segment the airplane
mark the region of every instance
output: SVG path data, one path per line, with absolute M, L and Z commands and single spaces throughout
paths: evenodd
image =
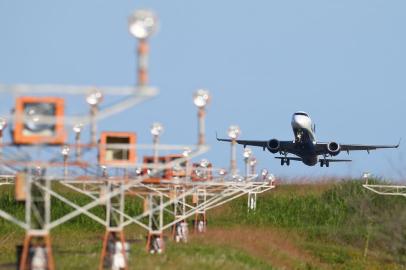
M 274 154 L 278 153 L 283 156 L 275 157 L 275 158 L 280 160 L 282 166 L 286 164 L 288 166 L 290 165 L 290 161 L 300 161 L 309 166 L 313 166 L 319 163 L 322 168 L 324 166 L 329 167 L 331 162 L 350 162 L 353 160 L 345 159 L 336 159 L 330 158 L 336 156 L 341 152 L 346 152 L 363 150 L 369 152 L 373 150 L 384 148 L 399 148 L 400 142 L 396 145 L 371 145 L 349 144 L 340 144 L 334 141 L 328 142 L 317 142 L 315 136 L 315 126 L 307 113 L 302 111 L 298 111 L 293 114 L 291 124 L 293 131 L 295 137 L 293 141 L 281 141 L 277 139 L 265 140 L 235 140 L 235 142 L 244 146 L 244 149 L 247 145 L 252 146 L 262 147 L 265 152 L 265 149 Z M 216 136 L 218 141 L 232 142 L 234 140 L 228 139 L 221 139 Z M 292 154 L 297 157 L 288 156 L 288 154 Z

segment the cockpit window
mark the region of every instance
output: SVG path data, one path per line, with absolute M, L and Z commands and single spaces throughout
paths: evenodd
M 302 112 L 299 112 L 295 113 L 295 115 L 300 115 L 309 117 L 308 116 L 308 114 Z

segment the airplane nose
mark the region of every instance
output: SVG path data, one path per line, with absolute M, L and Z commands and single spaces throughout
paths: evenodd
M 297 128 L 306 128 L 310 126 L 310 119 L 308 117 L 300 115 L 294 115 L 292 118 L 292 127 Z

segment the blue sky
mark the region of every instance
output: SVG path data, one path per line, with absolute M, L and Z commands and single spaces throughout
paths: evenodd
M 136 42 L 127 32 L 127 17 L 134 9 L 147 8 L 155 10 L 160 19 L 160 31 L 151 39 L 150 74 L 151 84 L 159 88 L 161 94 L 153 100 L 101 122 L 101 129 L 129 131 L 137 131 L 140 142 L 150 142 L 149 127 L 152 122 L 159 121 L 166 125 L 162 143 L 196 143 L 196 110 L 192 103 L 192 95 L 197 88 L 204 87 L 211 91 L 213 99 L 208 109 L 207 126 L 207 140 L 212 149 L 206 156 L 219 167 L 228 167 L 229 145 L 215 142 L 215 132 L 225 136 L 229 124 L 238 124 L 242 130 L 241 138 L 254 139 L 292 139 L 290 121 L 293 111 L 306 110 L 317 125 L 317 139 L 324 141 L 332 140 L 344 143 L 393 144 L 402 136 L 406 141 L 405 111 L 406 69 L 405 1 L 213 1 L 159 0 L 127 1 L 61 1 L 40 0 L 36 1 L 0 1 L 0 82 L 9 84 L 18 83 L 51 83 L 81 85 L 131 85 L 135 83 L 135 54 Z M 385 150 L 370 153 L 352 153 L 353 164 L 333 164 L 331 168 L 308 167 L 300 163 L 292 164 L 289 168 L 281 166 L 269 153 L 254 148 L 260 167 L 268 168 L 277 175 L 296 177 L 359 175 L 366 170 L 380 176 L 397 179 L 405 175 L 405 149 L 402 145 L 399 150 Z M 1 114 L 10 109 L 2 102 Z

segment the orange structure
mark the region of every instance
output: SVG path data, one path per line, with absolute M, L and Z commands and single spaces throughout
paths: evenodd
M 171 166 L 169 163 L 177 159 L 183 158 L 183 155 L 178 154 L 169 155 L 163 156 L 158 157 L 158 166 L 163 165 L 167 167 L 163 170 L 160 170 L 159 172 L 152 175 L 152 169 L 146 165 L 154 165 L 154 156 L 145 156 L 143 160 L 144 166 L 142 171 L 143 175 L 151 175 L 142 182 L 147 183 L 157 183 L 163 180 L 171 180 L 175 178 L 182 177 L 186 177 L 186 161 L 176 166 Z
M 13 140 L 15 144 L 63 144 L 65 141 L 64 123 L 63 119 L 64 115 L 64 101 L 62 98 L 52 97 L 21 97 L 16 100 Z
M 129 132 L 103 132 L 101 135 L 99 150 L 99 163 L 102 165 L 126 165 L 135 164 L 136 160 L 136 151 L 135 147 L 136 141 L 136 134 Z

